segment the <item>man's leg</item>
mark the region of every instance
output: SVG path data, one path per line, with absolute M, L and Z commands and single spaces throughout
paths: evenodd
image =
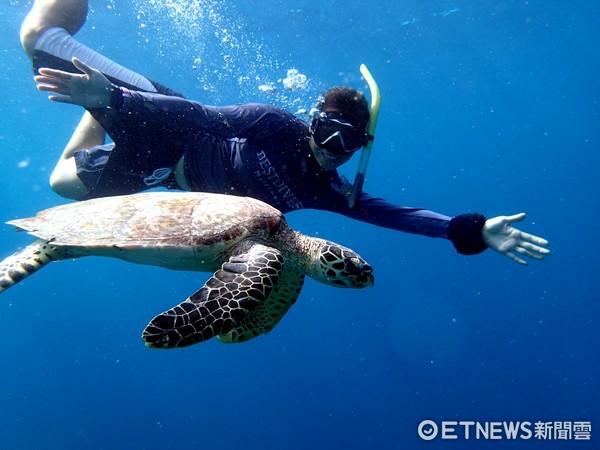
M 62 28 L 72 35 L 78 32 L 85 22 L 88 10 L 88 0 L 35 0 L 32 8 L 21 25 L 20 37 L 23 48 L 29 58 L 33 59 L 35 45 L 43 33 L 50 28 L 58 27 Z M 85 194 L 87 189 L 78 177 L 73 153 L 77 150 L 103 144 L 105 140 L 105 132 L 90 114 L 86 112 L 62 154 L 50 178 L 50 183 L 53 190 L 63 197 L 76 199 Z
M 88 0 L 35 0 L 32 9 L 26 17 L 22 24 L 20 34 L 21 42 L 24 50 L 31 60 L 34 47 L 42 33 L 47 29 L 53 27 L 57 27 L 64 28 L 68 33 L 72 35 L 76 34 L 85 22 L 88 10 Z
M 23 48 L 32 61 L 34 68 L 47 67 L 70 71 L 77 71 L 71 63 L 72 57 L 76 56 L 89 65 L 103 72 L 113 83 L 134 90 L 162 93 L 168 95 L 181 95 L 118 64 L 78 42 L 71 36 L 79 31 L 85 22 L 88 9 L 88 0 L 35 0 L 32 9 L 23 22 L 20 35 Z M 90 148 L 105 143 L 105 133 L 101 126 L 86 112 L 64 150 L 52 174 L 50 181 L 51 186 L 59 195 L 69 198 L 80 198 L 87 190 L 77 175 L 77 167 L 73 155 L 79 150 Z
M 88 192 L 88 189 L 78 175 L 76 162 L 73 154 L 78 150 L 89 149 L 97 145 L 103 144 L 105 140 L 105 131 L 91 115 L 88 111 L 83 116 L 81 120 L 64 150 L 50 177 L 50 185 L 55 192 L 61 196 L 70 199 L 79 199 Z

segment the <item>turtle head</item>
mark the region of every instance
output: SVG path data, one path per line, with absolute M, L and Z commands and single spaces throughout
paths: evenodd
M 374 282 L 374 278 L 372 266 L 352 250 L 332 242 L 324 241 L 320 247 L 314 261 L 315 265 L 314 270 L 310 275 L 317 280 L 330 285 L 338 287 L 351 288 L 361 288 L 373 286 Z

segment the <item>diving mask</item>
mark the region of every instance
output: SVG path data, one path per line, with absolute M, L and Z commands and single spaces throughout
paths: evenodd
M 367 132 L 358 130 L 350 123 L 334 117 L 337 114 L 332 112 L 328 113 L 314 109 L 311 113 L 311 117 L 310 130 L 316 145 L 321 148 L 335 154 L 345 154 L 354 153 L 365 145 L 368 140 Z

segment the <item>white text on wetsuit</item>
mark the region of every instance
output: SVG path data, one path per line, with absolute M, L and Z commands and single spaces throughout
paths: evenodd
M 263 151 L 257 153 L 257 157 L 261 170 L 255 171 L 255 175 L 261 183 L 271 194 L 276 201 L 281 195 L 286 205 L 292 209 L 302 209 L 302 204 L 289 187 L 279 175 Z

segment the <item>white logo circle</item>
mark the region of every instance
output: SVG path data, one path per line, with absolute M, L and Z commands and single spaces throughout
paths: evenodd
M 419 437 L 423 440 L 429 441 L 434 439 L 438 433 L 438 426 L 434 421 L 430 420 L 423 420 L 418 427 L 418 431 Z

